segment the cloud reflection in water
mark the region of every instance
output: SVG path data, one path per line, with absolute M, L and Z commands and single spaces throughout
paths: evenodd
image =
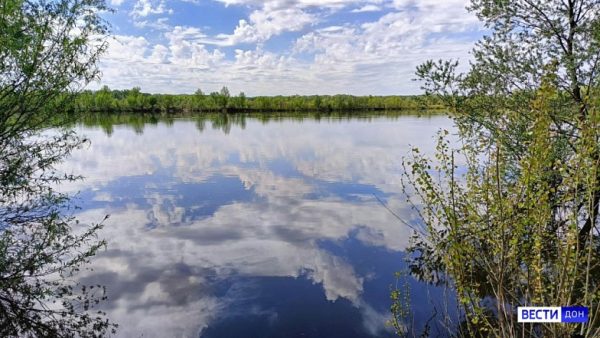
M 381 117 L 366 121 L 281 121 L 265 124 L 249 118 L 244 129 L 232 126 L 228 134 L 215 130 L 197 131 L 195 121 L 185 119 L 145 126 L 141 134 L 125 126 L 114 126 L 110 138 L 97 128 L 80 127 L 92 145 L 75 153 L 64 168 L 86 175 L 86 180 L 62 188 L 69 191 L 81 191 L 81 221 L 98 221 L 107 213 L 111 215 L 101 235 L 108 240 L 110 246 L 93 260 L 93 271 L 85 273 L 82 281 L 107 285 L 109 300 L 103 305 L 111 318 L 120 324 L 119 335 L 125 337 L 259 336 L 263 337 L 298 336 L 360 337 L 392 334 L 384 325 L 389 309 L 389 285 L 393 283 L 393 272 L 402 268 L 402 252 L 411 233 L 377 202 L 373 194 L 384 198 L 392 209 L 410 219 L 411 215 L 400 191 L 401 159 L 412 146 L 433 150 L 434 134 L 440 128 L 451 128 L 450 120 L 442 116 L 424 117 L 406 116 L 393 120 Z M 427 289 L 414 281 L 413 300 L 426 304 Z

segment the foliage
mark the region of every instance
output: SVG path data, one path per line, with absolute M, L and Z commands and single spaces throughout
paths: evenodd
M 415 150 L 412 157 L 405 162 L 407 189 L 413 189 L 417 197 L 413 202 L 428 228 L 427 236 L 417 236 L 410 250 L 412 271 L 417 276 L 432 283 L 452 285 L 455 289 L 464 315 L 464 323 L 456 328 L 456 334 L 470 336 L 517 337 L 564 336 L 579 334 L 587 337 L 600 336 L 599 296 L 600 266 L 598 227 L 600 191 L 600 113 L 598 109 L 598 76 L 600 53 L 600 3 L 596 1 L 570 0 L 563 1 L 511 0 L 501 1 L 473 0 L 470 7 L 493 33 L 479 42 L 473 52 L 474 59 L 467 74 L 457 73 L 458 63 L 454 61 L 427 62 L 416 69 L 426 91 L 442 98 L 453 114 L 462 140 L 462 148 L 453 151 L 445 133 L 440 134 L 435 162 Z M 579 304 L 590 308 L 590 322 L 580 325 L 548 324 L 523 325 L 516 322 L 516 306 L 562 306 Z
M 410 292 L 410 287 L 407 274 L 403 272 L 397 272 L 395 275 L 396 281 L 395 285 L 391 288 L 390 297 L 392 304 L 390 309 L 392 313 L 392 318 L 386 323 L 393 328 L 396 335 L 406 337 L 410 334 L 409 323 L 413 320 L 410 305 L 411 301 Z
M 426 98 L 414 96 L 362 96 L 340 95 L 328 96 L 324 95 L 304 96 L 271 96 L 247 97 L 243 92 L 236 96 L 231 96 L 227 87 L 223 87 L 219 92 L 213 92 L 206 96 L 199 88 L 193 95 L 182 94 L 178 95 L 156 94 L 141 93 L 139 88 L 134 88 L 130 90 L 111 90 L 106 86 L 98 91 L 85 91 L 79 94 L 75 101 L 75 109 L 79 111 L 92 112 L 208 112 L 225 111 L 229 112 L 268 111 L 340 111 L 363 110 L 433 109 L 442 108 L 441 102 L 435 95 Z
M 97 286 L 80 286 L 71 278 L 105 242 L 96 239 L 96 233 L 101 224 L 85 228 L 74 222 L 67 196 L 56 191 L 56 187 L 62 182 L 74 180 L 76 176 L 57 172 L 55 166 L 83 141 L 66 129 L 42 130 L 49 126 L 60 127 L 69 116 L 59 113 L 74 92 L 97 76 L 96 60 L 106 47 L 102 39 L 108 29 L 98 13 L 107 9 L 103 0 L 5 0 L 0 3 L 0 134 L 0 337 L 25 336 L 58 337 L 105 335 L 113 327 L 100 312 L 92 312 L 90 308 L 104 297 L 103 289 Z

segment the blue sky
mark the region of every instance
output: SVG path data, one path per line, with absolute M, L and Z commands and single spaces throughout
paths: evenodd
M 415 67 L 427 59 L 454 58 L 468 64 L 470 48 L 483 34 L 483 28 L 474 15 L 466 11 L 466 0 L 370 0 L 364 1 L 346 0 L 106 0 L 117 12 L 104 15 L 112 26 L 113 36 L 109 40 L 109 48 L 101 63 L 102 77 L 100 82 L 92 84 L 91 89 L 103 85 L 119 89 L 140 86 L 144 92 L 163 93 L 191 93 L 200 87 L 205 93 L 227 86 L 233 94 L 243 91 L 248 95 L 339 94 L 369 95 L 412 94 L 420 93 L 419 84 L 413 80 Z

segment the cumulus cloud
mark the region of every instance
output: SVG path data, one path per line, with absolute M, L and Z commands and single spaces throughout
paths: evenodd
M 315 6 L 331 8 L 341 8 L 347 5 L 356 3 L 365 2 L 365 1 L 355 0 L 290 0 L 286 1 L 274 0 L 216 0 L 228 6 L 231 5 L 251 5 L 255 6 L 263 4 L 287 6 L 291 6 L 306 7 Z M 382 2 L 379 0 L 373 1 L 367 1 L 368 2 Z
M 225 0 L 221 2 L 228 6 L 246 6 L 250 11 L 247 17 L 241 17 L 229 33 L 209 34 L 210 28 L 193 25 L 170 24 L 166 17 L 152 18 L 152 14 L 169 13 L 164 1 L 138 0 L 132 12 L 133 23 L 143 29 L 157 29 L 163 32 L 145 46 L 128 43 L 112 48 L 102 61 L 103 78 L 101 84 L 94 84 L 92 89 L 104 84 L 119 88 L 137 86 L 150 92 L 190 93 L 201 87 L 204 91 L 214 91 L 226 84 L 234 92 L 243 91 L 250 95 L 297 94 L 332 94 L 345 93 L 358 95 L 379 94 L 412 94 L 418 92 L 418 85 L 410 81 L 417 65 L 427 59 L 451 58 L 467 60 L 475 37 L 481 34 L 481 28 L 475 16 L 465 11 L 466 1 L 460 0 L 439 1 L 427 0 L 361 1 L 339 0 L 324 1 L 302 0 L 279 1 Z M 341 20 L 337 17 L 333 25 L 330 20 L 334 13 L 342 13 L 344 8 L 347 16 L 350 11 L 381 13 L 378 18 L 367 21 Z M 276 51 L 269 42 L 274 38 L 290 32 L 294 33 L 287 41 L 278 40 Z M 145 37 L 122 35 L 123 40 L 139 40 Z M 136 57 L 128 62 L 122 56 L 132 54 Z
M 164 64 L 169 62 L 168 58 L 169 54 L 169 50 L 166 46 L 159 44 L 157 44 L 153 46 L 152 52 L 148 58 L 148 62 L 149 61 L 153 63 L 159 63 Z
M 354 9 L 350 12 L 356 13 L 371 12 L 375 12 L 383 10 L 378 6 L 377 5 L 369 4 L 370 5 L 365 5 L 362 7 Z
M 140 28 L 149 28 L 161 30 L 167 30 L 171 27 L 168 23 L 168 18 L 164 17 L 163 18 L 159 18 L 155 20 L 135 20 L 133 24 L 134 24 L 135 27 Z
M 149 46 L 149 44 L 145 37 L 137 36 L 125 36 L 117 35 L 109 40 L 109 47 L 107 53 L 113 60 L 126 61 L 131 61 L 136 62 L 145 60 L 145 54 Z
M 172 13 L 172 9 L 167 8 L 164 0 L 154 1 L 156 0 L 137 0 L 130 14 L 132 16 L 136 18 L 142 17 L 146 17 L 150 15 L 160 14 L 167 13 Z
M 240 19 L 232 34 L 218 34 L 216 38 L 204 40 L 208 43 L 224 46 L 228 46 L 237 45 L 241 43 L 260 43 L 269 40 L 271 37 L 279 35 L 284 32 L 291 32 L 298 31 L 309 25 L 316 24 L 317 20 L 316 16 L 299 7 L 289 6 L 283 6 L 276 2 L 266 2 L 260 9 L 252 11 L 248 19 Z
M 192 27 L 185 27 L 177 26 L 171 31 L 165 34 L 169 42 L 170 57 L 169 59 L 173 64 L 186 67 L 201 68 L 207 68 L 219 62 L 224 57 L 223 53 L 216 49 L 211 52 L 208 51 L 203 44 L 196 42 L 205 36 L 199 29 Z

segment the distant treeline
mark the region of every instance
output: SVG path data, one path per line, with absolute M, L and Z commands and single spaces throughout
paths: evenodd
M 97 91 L 84 91 L 75 98 L 75 108 L 80 111 L 91 112 L 210 112 L 293 111 L 340 111 L 363 110 L 398 110 L 443 109 L 442 102 L 437 97 L 429 96 L 356 96 L 346 95 L 276 96 L 266 96 L 248 97 L 242 92 L 235 96 L 231 95 L 227 87 L 223 87 L 219 92 L 213 92 L 206 94 L 199 90 L 192 94 L 151 94 L 141 92 L 140 88 L 134 88 L 126 90 L 112 90 L 105 86 Z

